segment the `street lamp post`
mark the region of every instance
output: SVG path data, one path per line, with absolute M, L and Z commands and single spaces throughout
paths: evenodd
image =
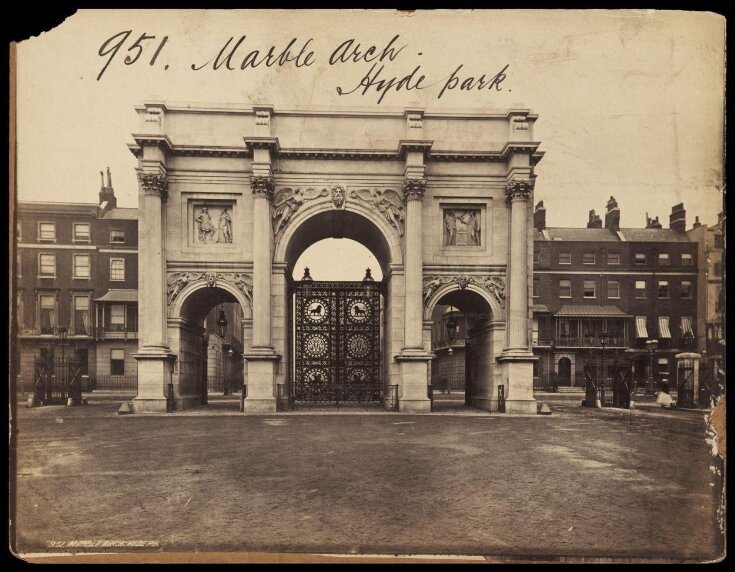
M 558 385 L 553 377 L 554 371 L 554 362 L 555 344 L 555 340 L 552 339 L 549 344 L 549 349 L 550 353 L 549 356 L 548 371 L 547 384 L 546 391 L 548 391 L 550 385 L 552 392 L 558 392 Z
M 218 335 L 223 342 L 227 335 L 228 322 L 224 310 L 224 306 L 221 306 L 219 316 L 216 322 L 217 330 Z M 229 384 L 226 351 L 223 351 L 223 385 L 224 387 L 223 392 L 224 396 L 229 394 Z M 223 350 L 227 344 L 222 343 Z
M 598 401 L 597 407 L 602 407 L 603 401 L 603 394 L 607 381 L 607 373 L 605 349 L 609 341 L 608 334 L 603 332 L 600 336 L 601 354 L 602 381 L 598 381 L 597 401 Z
M 654 357 L 656 353 L 658 344 L 658 340 L 654 339 L 651 339 L 646 342 L 646 347 L 649 353 L 650 359 L 650 366 L 649 377 L 647 383 L 647 393 L 654 393 Z

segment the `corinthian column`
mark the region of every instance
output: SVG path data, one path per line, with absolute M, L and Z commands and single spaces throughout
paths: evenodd
M 405 287 L 404 310 L 404 347 L 396 358 L 401 365 L 401 391 L 399 405 L 401 411 L 418 412 L 429 412 L 430 406 L 427 391 L 429 372 L 428 366 L 431 356 L 423 347 L 423 309 L 422 286 L 423 258 L 422 229 L 422 220 L 423 216 L 422 201 L 426 188 L 426 178 L 407 176 L 404 180 L 403 190 L 406 207 L 404 274 Z
M 143 297 L 140 304 L 143 309 L 140 324 L 140 336 L 144 350 L 163 348 L 168 349 L 166 345 L 166 322 L 164 296 L 166 291 L 164 284 L 165 269 L 164 265 L 162 204 L 167 198 L 167 181 L 164 175 L 139 172 L 138 179 L 144 193 L 139 224 L 139 249 L 140 253 L 139 292 Z
M 533 190 L 533 180 L 513 180 L 506 186 L 506 200 L 510 208 L 510 226 L 509 271 L 507 292 L 509 300 L 506 324 L 507 334 L 507 345 L 497 359 L 503 368 L 506 413 L 536 414 L 536 404 L 533 394 L 533 361 L 536 359 L 529 348 L 528 337 L 528 249 L 528 206 Z
M 274 181 L 269 168 L 261 166 L 260 173 L 253 175 L 250 180 L 251 189 L 253 194 L 253 261 L 252 330 L 253 334 L 251 350 L 244 354 L 247 365 L 247 397 L 244 403 L 244 413 L 271 413 L 276 411 L 275 387 L 276 365 L 279 358 L 272 345 L 271 326 L 272 266 L 272 247 L 273 235 L 271 225 L 271 202 L 273 197 Z
M 405 179 L 403 187 L 406 204 L 405 257 L 404 267 L 405 277 L 405 288 L 404 345 L 406 349 L 412 349 L 423 350 L 423 310 L 422 287 L 423 254 L 422 243 L 422 223 L 423 219 L 422 206 L 422 201 L 426 188 L 426 179 Z
M 252 176 L 250 181 L 253 195 L 253 273 L 254 277 L 253 290 L 253 350 L 271 348 L 271 302 L 272 256 L 272 239 L 270 207 L 273 196 L 274 180 L 272 176 Z
M 508 289 L 510 296 L 507 327 L 509 332 L 508 339 L 508 349 L 513 350 L 518 349 L 528 351 L 528 240 L 527 236 L 528 228 L 528 202 L 533 190 L 533 181 L 518 180 L 510 182 L 506 189 L 506 200 L 510 203 L 511 209 L 510 275 Z
M 163 387 L 170 381 L 174 356 L 171 353 L 167 344 L 167 326 L 165 298 L 166 291 L 164 278 L 165 270 L 165 258 L 163 234 L 164 230 L 163 206 L 167 198 L 167 180 L 162 172 L 146 172 L 142 171 L 137 174 L 140 187 L 139 197 L 141 217 L 138 222 L 139 236 L 139 266 L 141 270 L 138 274 L 139 322 L 140 350 L 134 356 L 138 362 L 138 391 L 133 403 L 133 411 L 138 412 L 165 412 L 167 405 Z

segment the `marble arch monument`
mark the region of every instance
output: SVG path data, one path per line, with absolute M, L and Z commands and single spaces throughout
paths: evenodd
M 138 394 L 133 403 L 134 412 L 165 411 L 168 386 L 173 387 L 177 407 L 186 408 L 199 404 L 192 359 L 199 347 L 203 316 L 219 302 L 238 302 L 243 308 L 242 326 L 245 343 L 246 413 L 268 413 L 276 411 L 276 385 L 286 383 L 291 370 L 290 315 L 293 264 L 312 243 L 331 236 L 349 237 L 367 246 L 381 263 L 384 276 L 385 320 L 382 341 L 382 384 L 398 385 L 401 411 L 429 411 L 426 387 L 430 376 L 431 310 L 444 298 L 466 294 L 486 307 L 487 320 L 477 331 L 477 348 L 484 354 L 471 400 L 474 406 L 495 410 L 499 386 L 504 386 L 507 412 L 533 413 L 530 303 L 534 167 L 543 156 L 532 136 L 536 115 L 527 109 L 471 112 L 432 111 L 414 107 L 401 110 L 281 110 L 269 105 L 242 106 L 234 105 L 203 106 L 148 102 L 135 107 L 141 123 L 130 149 L 138 160 L 139 222 L 139 309 Z

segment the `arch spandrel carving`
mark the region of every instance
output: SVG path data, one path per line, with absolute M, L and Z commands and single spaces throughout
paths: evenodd
M 438 302 L 446 295 L 454 291 L 467 290 L 478 294 L 485 299 L 491 309 L 494 319 L 499 320 L 504 320 L 505 300 L 505 281 L 502 276 L 492 275 L 448 275 L 432 275 L 424 276 L 423 286 L 424 315 L 427 320 L 431 319 L 431 315 Z
M 208 288 L 219 287 L 231 293 L 242 307 L 247 318 L 252 311 L 252 299 L 253 279 L 249 274 L 245 273 L 209 271 L 180 271 L 167 273 L 167 304 L 169 317 L 180 317 L 181 309 L 186 299 L 194 292 L 202 288 Z

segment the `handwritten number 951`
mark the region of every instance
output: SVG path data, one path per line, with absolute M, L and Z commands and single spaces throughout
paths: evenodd
M 127 30 L 116 34 L 106 40 L 101 46 L 98 53 L 100 57 L 110 56 L 97 77 L 98 82 L 106 70 L 119 51 L 132 34 L 132 30 Z M 127 49 L 128 54 L 124 59 L 125 65 L 132 65 L 140 58 L 144 50 L 143 42 L 154 40 L 155 36 L 144 33 Z M 167 41 L 169 36 L 164 36 L 158 45 L 150 60 L 149 65 L 153 66 L 157 58 Z

